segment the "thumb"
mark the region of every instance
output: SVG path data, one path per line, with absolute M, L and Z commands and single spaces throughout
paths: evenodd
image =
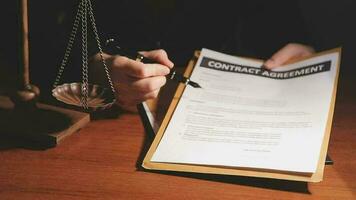
M 145 51 L 140 51 L 141 54 L 146 57 L 168 67 L 171 68 L 174 66 L 173 62 L 169 60 L 167 53 L 162 49 L 157 49 L 159 50 Z
M 290 43 L 285 46 L 274 54 L 273 53 L 272 57 L 265 62 L 264 65 L 267 69 L 272 69 L 278 67 L 287 63 L 294 59 L 302 58 L 303 57 L 308 56 L 314 53 L 314 49 L 310 47 L 305 45 L 297 44 Z

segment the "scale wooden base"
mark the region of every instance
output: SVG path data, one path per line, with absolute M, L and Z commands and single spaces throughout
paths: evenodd
M 27 110 L 22 110 L 20 111 L 15 108 L 10 98 L 4 96 L 0 96 L 0 138 L 5 138 L 9 140 L 14 141 L 19 144 L 24 145 L 29 148 L 39 148 L 43 149 L 53 147 L 60 143 L 66 137 L 76 132 L 87 124 L 90 120 L 90 114 L 39 103 L 37 103 L 37 109 Z
M 19 16 L 18 21 L 19 33 L 18 38 L 20 46 L 18 64 L 18 77 L 15 78 L 16 82 L 16 87 L 10 92 L 11 99 L 0 95 L 0 148 L 2 147 L 1 143 L 6 145 L 15 142 L 22 146 L 38 148 L 42 149 L 56 146 L 59 143 L 66 137 L 77 131 L 89 122 L 90 118 L 89 114 L 53 106 L 36 103 L 40 93 L 40 89 L 32 84 L 30 80 L 29 55 L 29 40 L 28 35 L 29 31 L 28 24 L 28 0 L 18 0 L 18 10 Z M 90 0 L 80 0 L 79 10 L 86 10 L 82 19 L 86 18 L 88 12 L 92 13 Z M 64 66 L 68 58 L 64 58 L 60 69 L 61 69 L 55 83 L 59 82 Z M 84 88 L 87 96 L 83 102 L 83 107 L 87 107 L 88 93 L 88 85 L 87 81 Z M 71 49 L 71 45 L 68 45 L 65 56 Z M 90 14 L 90 18 L 94 25 L 94 18 Z M 96 37 L 98 38 L 97 32 L 95 28 Z M 87 61 L 88 56 L 86 55 L 86 59 L 82 59 Z M 86 20 L 83 26 L 86 27 Z M 87 66 L 84 68 L 87 70 Z

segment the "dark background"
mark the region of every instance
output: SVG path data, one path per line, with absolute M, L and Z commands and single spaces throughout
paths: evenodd
M 29 2 L 30 24 L 30 60 L 31 82 L 40 86 L 43 94 L 48 95 L 59 65 L 64 53 L 65 45 L 67 41 L 76 7 L 78 1 L 49 1 L 40 0 Z M 317 0 L 313 1 L 302 0 L 298 1 L 288 1 L 284 4 L 298 5 L 304 24 L 309 36 L 308 41 L 318 50 L 324 50 L 337 47 L 342 47 L 341 78 L 354 77 L 356 59 L 354 55 L 356 51 L 355 42 L 356 30 L 355 26 L 356 12 L 355 14 L 356 4 L 354 0 Z M 134 1 L 119 1 L 114 5 L 104 1 L 93 1 L 94 8 L 101 12 L 110 7 L 105 15 L 96 15 L 99 31 L 105 28 L 100 25 L 113 23 L 131 29 L 139 29 L 143 32 L 150 26 L 159 30 L 161 23 L 168 23 L 180 14 L 169 12 L 179 5 L 171 0 L 162 1 L 158 0 Z M 0 15 L 1 29 L 0 36 L 0 88 L 14 87 L 18 73 L 17 64 L 18 56 L 17 20 L 16 1 L 7 1 L 2 3 Z M 131 34 L 130 45 L 134 48 L 167 48 L 174 61 L 178 61 L 179 65 L 184 65 L 185 60 L 192 54 L 193 48 L 206 47 L 218 50 L 225 49 L 219 45 L 225 38 L 221 37 L 214 42 L 208 44 L 198 41 L 195 47 L 187 44 L 192 42 L 183 38 L 195 33 L 187 31 L 176 32 L 173 26 L 172 31 L 162 31 L 157 34 L 145 34 L 147 38 L 141 38 Z M 68 80 L 80 80 L 79 68 L 70 67 L 66 72 Z M 178 41 L 184 44 L 171 45 L 161 44 L 159 38 L 168 38 L 173 35 L 178 38 L 182 37 Z M 180 22 L 183 28 L 186 23 L 205 23 L 194 16 L 185 15 L 186 19 Z M 187 1 L 187 9 L 194 13 L 196 8 L 200 8 L 199 1 Z M 207 9 L 213 8 L 219 9 L 222 2 L 238 7 L 229 1 L 216 1 L 218 3 L 209 5 Z M 259 57 L 265 58 L 270 52 L 265 55 L 246 51 L 242 56 Z M 272 10 L 265 13 L 281 13 L 282 19 L 284 14 L 289 13 L 278 6 Z M 121 16 L 115 21 L 110 21 L 104 17 L 117 15 L 111 11 L 117 9 Z M 262 34 L 267 31 L 269 26 L 276 25 L 271 22 L 263 27 L 255 27 Z M 71 61 L 69 66 L 80 66 L 80 58 L 76 56 Z M 221 27 L 225 27 L 226 32 L 230 31 L 229 21 L 220 22 Z M 229 17 L 230 12 L 243 12 L 243 9 L 234 9 L 224 13 L 225 17 Z M 133 5 L 135 13 L 121 9 Z M 200 37 L 211 37 L 219 32 L 213 31 Z M 293 22 L 283 21 L 285 26 L 293 27 Z M 108 37 L 112 33 L 106 29 L 103 37 Z M 209 20 L 215 20 L 211 15 L 202 16 Z M 271 48 L 274 52 L 281 45 L 276 43 L 275 47 Z M 231 53 L 229 48 L 225 48 L 227 53 Z M 80 52 L 77 46 L 74 52 Z M 126 24 L 127 20 L 135 23 Z M 206 9 L 202 5 L 200 9 Z M 187 42 L 186 48 L 184 42 Z

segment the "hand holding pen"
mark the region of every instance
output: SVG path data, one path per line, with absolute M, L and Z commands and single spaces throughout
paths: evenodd
M 150 55 L 147 55 L 147 52 L 140 52 L 123 48 L 117 44 L 116 40 L 111 38 L 106 40 L 106 48 L 110 54 L 115 55 L 122 55 L 134 60 L 145 63 L 160 63 L 161 61 L 166 62 L 163 60 L 158 60 L 154 58 L 153 59 L 148 56 Z M 184 85 L 189 85 L 195 88 L 201 88 L 201 87 L 198 83 L 191 80 L 189 79 L 191 78 L 186 77 L 182 74 L 178 73 L 174 67 L 170 69 L 170 73 L 167 75 L 167 79 L 170 80 L 186 84 Z M 169 58 L 168 57 L 165 51 L 160 52 L 165 55 L 162 56 Z
M 161 87 L 166 84 L 167 77 L 170 74 L 174 64 L 169 59 L 165 51 L 163 50 L 144 51 L 139 53 L 134 51 L 130 52 L 128 50 L 124 51 L 108 44 L 105 49 L 105 52 L 111 55 L 106 55 L 106 61 L 110 67 L 112 80 L 116 91 L 117 91 L 116 96 L 117 102 L 123 109 L 131 111 L 136 111 L 136 105 L 148 99 L 156 98 Z M 156 62 L 153 63 L 143 63 L 146 62 L 143 58 Z M 143 56 L 141 60 L 135 59 L 139 55 Z

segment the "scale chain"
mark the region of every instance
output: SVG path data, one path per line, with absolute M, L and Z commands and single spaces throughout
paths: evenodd
M 87 13 L 88 9 L 87 8 L 88 4 L 87 0 L 82 0 L 82 47 L 82 94 L 81 102 L 84 109 L 87 109 L 88 107 L 88 49 L 87 42 L 88 44 L 87 35 Z
M 76 13 L 75 18 L 72 29 L 70 34 L 68 43 L 66 48 L 65 53 L 58 71 L 55 81 L 53 85 L 53 88 L 56 88 L 60 81 L 69 57 L 75 40 L 79 24 L 79 21 L 81 17 L 82 3 L 83 2 L 79 2 L 78 9 Z
M 110 75 L 109 68 L 108 68 L 105 60 L 103 56 L 103 51 L 102 49 L 100 40 L 96 25 L 92 7 L 91 0 L 88 0 L 88 2 L 89 8 L 88 6 L 89 11 L 89 15 L 91 22 L 93 30 L 98 47 L 101 60 L 102 64 L 103 64 L 104 68 L 108 81 L 108 82 L 113 93 L 114 95 L 115 93 L 115 88 L 114 88 L 112 80 Z
M 104 57 L 99 35 L 97 29 L 93 10 L 91 0 L 79 0 L 79 4 L 67 46 L 53 86 L 53 89 L 57 87 L 60 81 L 69 57 L 70 56 L 77 33 L 78 28 L 81 21 L 82 47 L 81 46 L 82 54 L 82 73 L 81 96 L 80 101 L 81 105 L 84 109 L 88 109 L 89 92 L 88 63 L 88 14 L 91 24 L 92 28 L 99 51 L 100 56 L 110 88 L 115 97 L 115 89 L 112 82 L 109 69 L 107 65 Z

